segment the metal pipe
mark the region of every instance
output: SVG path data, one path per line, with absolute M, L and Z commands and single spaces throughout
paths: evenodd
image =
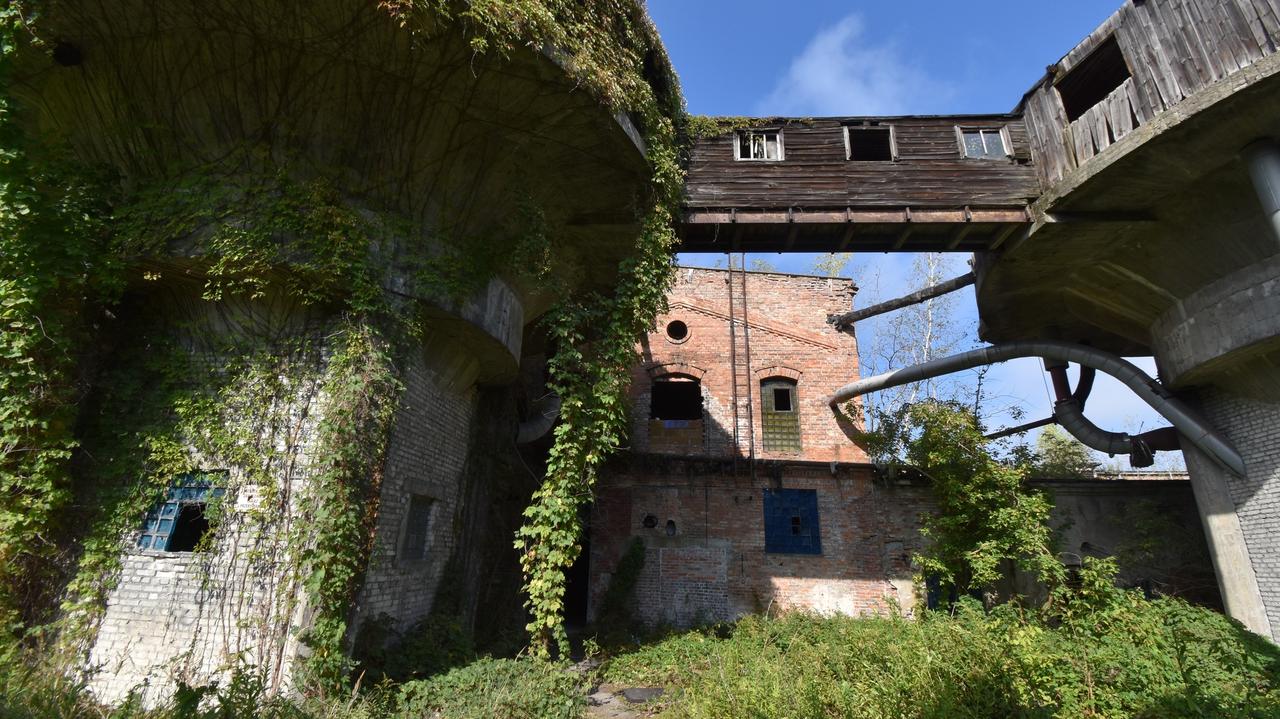
M 1149 467 L 1154 463 L 1154 451 L 1174 451 L 1179 449 L 1176 430 L 1170 427 L 1161 428 L 1137 435 L 1103 430 L 1087 418 L 1083 413 L 1084 403 L 1091 392 L 1096 370 L 1082 365 L 1080 379 L 1075 391 L 1071 392 L 1066 363 L 1045 361 L 1046 368 L 1052 375 L 1056 398 L 1054 413 L 1056 421 L 1073 436 L 1087 446 L 1110 455 L 1129 454 L 1131 466 L 1138 468 Z
M 518 445 L 528 444 L 545 436 L 553 427 L 559 417 L 561 405 L 561 398 L 553 392 L 541 398 L 534 404 L 532 417 L 518 424 L 516 441 Z
M 751 365 L 750 329 L 748 315 L 748 305 L 747 284 L 748 278 L 745 267 L 745 253 L 742 253 L 742 301 L 745 374 L 747 381 L 747 398 L 748 432 L 750 444 L 749 458 L 753 483 L 756 479 L 755 446 L 755 434 L 753 404 L 756 388 Z
M 828 322 L 834 325 L 837 330 L 842 330 L 862 320 L 909 306 L 958 290 L 975 283 L 975 274 L 970 272 L 963 275 L 917 291 L 905 296 L 877 304 L 870 307 L 838 315 L 828 316 Z
M 733 460 L 733 476 L 737 478 L 740 453 L 740 435 L 738 381 L 738 376 L 735 325 L 736 321 L 733 291 L 733 273 L 732 269 L 733 257 L 731 252 L 726 254 L 727 275 L 729 311 L 730 318 L 729 327 L 731 374 L 733 413 L 733 439 L 734 443 Z
M 828 401 L 832 407 L 863 394 L 973 368 L 1019 358 L 1036 357 L 1077 363 L 1107 373 L 1122 382 L 1150 406 L 1167 419 L 1184 436 L 1222 466 L 1238 476 L 1244 476 L 1244 462 L 1231 444 L 1217 433 L 1195 412 L 1171 395 L 1165 388 L 1134 365 L 1117 356 L 1091 347 L 1058 341 L 1042 340 L 1013 342 L 981 348 L 853 382 L 839 389 Z
M 1247 164 L 1252 183 L 1273 231 L 1273 238 L 1280 239 L 1280 146 L 1273 140 L 1268 139 L 1257 141 L 1246 147 L 1241 154 Z
M 1008 428 L 986 435 L 985 438 L 989 440 L 995 440 L 1019 434 L 1049 425 L 1056 424 L 1056 418 L 1051 416 L 1043 419 L 1020 425 Z

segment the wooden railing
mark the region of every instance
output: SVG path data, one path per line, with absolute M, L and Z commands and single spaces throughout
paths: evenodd
M 1280 0 L 1127 0 L 1121 8 L 1058 63 L 1047 78 L 1026 97 L 1023 108 L 1038 172 L 1045 183 L 1052 185 L 1120 139 L 1204 87 L 1224 79 L 1275 52 L 1280 41 Z M 1132 76 L 1105 99 L 1070 123 L 1054 83 L 1086 59 L 1091 52 L 1114 35 Z

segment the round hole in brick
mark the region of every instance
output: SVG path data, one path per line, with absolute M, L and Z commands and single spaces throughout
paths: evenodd
M 657 519 L 653 514 L 649 514 L 644 517 L 642 521 L 642 525 L 644 528 L 651 529 L 655 528 L 657 524 Z
M 676 524 L 673 519 L 666 522 L 665 531 L 667 536 L 675 536 L 677 532 Z
M 666 329 L 666 333 L 669 339 L 675 342 L 682 342 L 688 338 L 689 330 L 687 324 L 679 320 L 675 320 L 667 324 Z

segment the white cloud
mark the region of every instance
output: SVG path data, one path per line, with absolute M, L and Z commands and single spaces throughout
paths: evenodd
M 910 63 L 891 40 L 867 39 L 862 19 L 854 14 L 819 32 L 792 62 L 786 74 L 756 108 L 761 115 L 819 116 L 828 115 L 890 115 L 921 111 L 920 104 L 926 101 L 937 107 L 940 96 L 947 89 Z

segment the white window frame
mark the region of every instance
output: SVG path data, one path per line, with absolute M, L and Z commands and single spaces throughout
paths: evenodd
M 1007 124 L 998 128 L 967 126 L 956 126 L 956 137 L 962 158 L 969 159 L 995 161 L 1012 157 L 1012 144 Z M 986 145 L 985 133 L 998 132 L 1002 145 L 1003 154 L 998 158 L 987 155 L 975 157 L 968 154 L 965 142 L 965 133 L 978 132 L 983 138 L 984 149 Z
M 731 136 L 735 161 L 754 162 L 781 162 L 785 160 L 785 147 L 784 134 L 781 129 L 753 129 L 749 130 L 739 130 Z M 777 159 L 746 157 L 741 156 L 741 148 L 743 136 L 760 135 L 768 135 L 777 134 L 778 154 Z
M 870 125 L 858 125 L 844 125 L 843 130 L 843 137 L 845 149 L 845 160 L 853 162 L 885 162 L 876 160 L 858 160 L 852 157 L 852 146 L 850 133 L 867 130 L 882 130 L 887 128 L 889 132 L 890 152 L 891 157 L 890 162 L 898 162 L 900 158 L 898 150 L 896 131 L 896 126 L 892 124 Z

